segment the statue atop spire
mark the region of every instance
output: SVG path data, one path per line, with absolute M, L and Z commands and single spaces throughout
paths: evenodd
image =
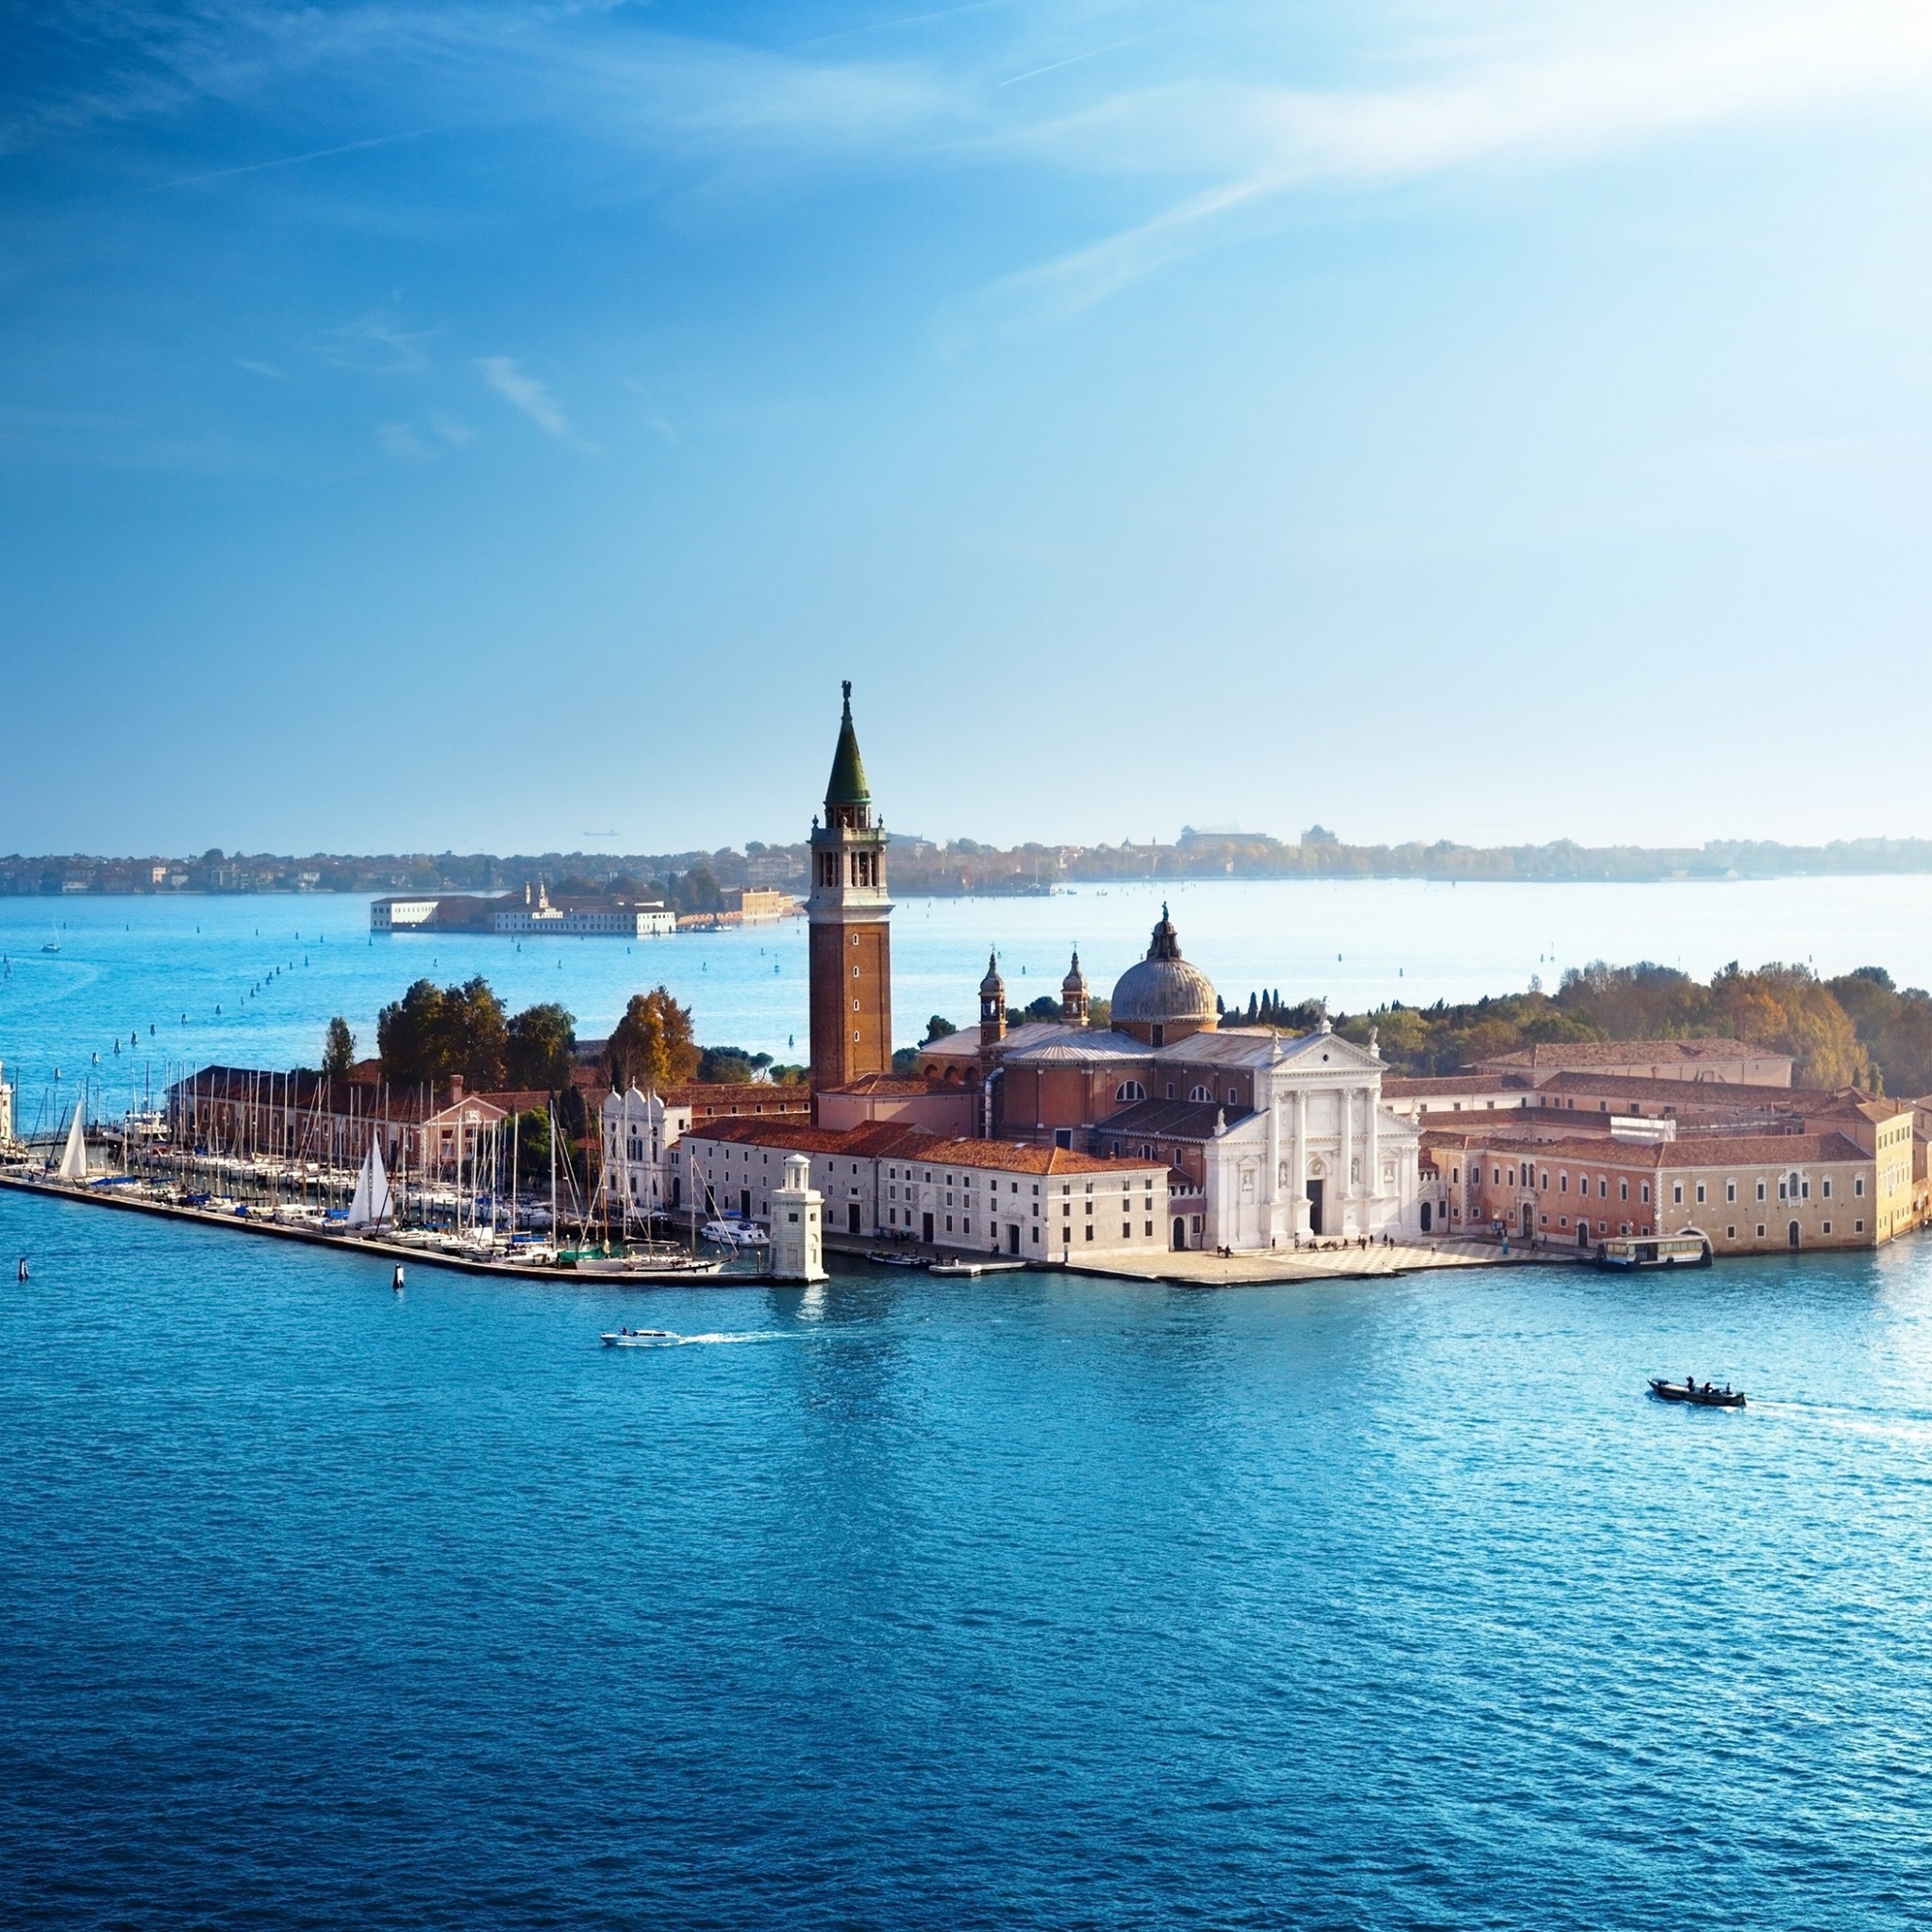
M 852 683 L 846 679 L 842 683 L 843 704 L 841 728 L 825 798 L 828 814 L 837 808 L 860 808 L 870 806 L 870 792 L 857 740 L 851 707 Z

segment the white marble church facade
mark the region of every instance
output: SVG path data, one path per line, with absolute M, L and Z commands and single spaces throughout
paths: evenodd
M 1376 1054 L 1327 1030 L 1324 1026 L 1307 1036 L 1260 1040 L 1238 1030 L 1213 1036 L 1217 1044 L 1254 1041 L 1254 1111 L 1220 1124 L 1204 1146 L 1206 1228 L 1210 1243 L 1244 1252 L 1293 1245 L 1298 1241 L 1415 1236 L 1420 1232 L 1419 1132 L 1413 1123 L 1398 1118 L 1381 1100 L 1383 1063 Z

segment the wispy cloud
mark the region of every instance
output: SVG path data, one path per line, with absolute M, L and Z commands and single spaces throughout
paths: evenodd
M 376 432 L 377 440 L 384 452 L 397 462 L 419 463 L 431 459 L 434 453 L 409 425 L 391 423 L 379 425 Z
M 571 427 L 558 404 L 542 382 L 522 371 L 512 358 L 495 356 L 474 358 L 473 364 L 488 386 L 555 438 L 571 440 Z
M 334 366 L 362 374 L 384 375 L 416 375 L 425 374 L 432 365 L 423 344 L 431 339 L 432 332 L 405 330 L 389 311 L 374 311 L 326 332 L 318 352 Z
M 1630 152 L 1660 140 L 1781 117 L 1814 116 L 1878 103 L 1932 99 L 1932 8 L 1895 0 L 1772 0 L 1747 7 L 1723 0 L 1717 6 L 1620 8 L 1613 23 L 1537 20 L 1509 42 L 1494 36 L 1415 55 L 1418 77 L 1399 87 L 1318 90 L 1239 81 L 1192 81 L 1124 90 L 1073 112 L 1014 130 L 1010 142 L 1066 166 L 1119 175 L 1210 176 L 1208 184 L 1141 223 L 996 285 L 993 292 L 1059 313 L 1083 307 L 1202 246 L 1235 210 L 1299 189 L 1378 189 L 1475 167 L 1549 168 Z
M 370 138 L 301 153 L 181 176 L 153 184 L 149 192 L 208 184 L 258 173 L 283 169 L 315 161 L 382 147 L 420 138 L 430 129 L 418 129 L 410 132 Z

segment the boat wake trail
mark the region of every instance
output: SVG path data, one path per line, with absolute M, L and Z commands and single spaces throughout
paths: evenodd
M 1750 1407 L 1756 1413 L 1853 1435 L 1932 1449 L 1932 1415 L 1913 1410 L 1890 1410 L 1792 1400 L 1760 1400 L 1753 1397 Z
M 797 1339 L 785 1331 L 758 1331 L 741 1333 L 717 1333 L 680 1336 L 676 1338 L 676 1345 L 715 1345 L 765 1342 Z

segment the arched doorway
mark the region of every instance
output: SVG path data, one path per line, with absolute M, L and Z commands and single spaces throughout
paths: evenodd
M 1801 1236 L 1800 1224 L 1795 1220 L 1791 1220 L 1788 1227 L 1788 1242 L 1790 1249 L 1797 1250 L 1801 1245 Z
M 1579 1220 L 1577 1226 L 1577 1245 L 1581 1248 L 1587 1248 L 1590 1244 L 1591 1236 L 1589 1223 L 1585 1220 Z
M 1182 1216 L 1177 1216 L 1173 1219 L 1172 1231 L 1172 1244 L 1174 1251 L 1184 1251 L 1187 1246 L 1187 1235 L 1186 1219 Z
M 1533 1239 L 1534 1231 L 1534 1210 L 1530 1204 L 1524 1203 L 1521 1209 L 1521 1234 L 1523 1239 L 1526 1241 Z
M 1421 1231 L 1425 1234 L 1431 1233 L 1432 1227 L 1432 1204 L 1424 1200 L 1421 1205 L 1420 1211 Z

